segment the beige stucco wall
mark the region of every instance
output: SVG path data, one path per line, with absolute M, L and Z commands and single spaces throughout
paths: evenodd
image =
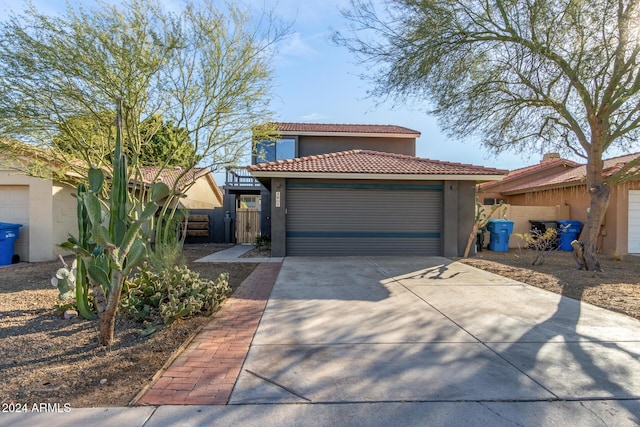
M 613 188 L 611 194 L 610 202 L 602 225 L 597 247 L 600 252 L 607 254 L 619 253 L 623 255 L 628 253 L 628 194 L 630 189 L 640 189 L 640 182 L 632 181 Z M 573 187 L 508 196 L 507 201 L 514 206 L 526 206 L 526 209 L 531 209 L 535 206 L 566 206 L 570 207 L 569 218 L 557 218 L 575 220 L 585 222 L 590 201 L 585 185 Z M 548 219 L 543 217 L 534 219 Z
M 202 177 L 196 181 L 186 193 L 186 198 L 181 198 L 180 202 L 182 206 L 188 209 L 211 209 L 222 206 L 221 201 L 216 196 L 212 188 L 210 178 Z
M 5 188 L 21 186 L 28 195 L 28 213 L 23 225 L 19 230 L 19 236 L 16 241 L 14 253 L 20 256 L 21 261 L 34 262 L 46 261 L 55 259 L 58 254 L 67 254 L 58 245 L 67 239 L 69 233 L 76 234 L 77 225 L 76 218 L 76 201 L 70 194 L 74 191 L 69 186 L 44 179 L 29 176 L 13 168 L 16 165 L 6 158 L 0 157 L 0 188 Z
M 490 218 L 503 218 L 514 222 L 514 228 L 513 233 L 509 240 L 509 248 L 525 247 L 523 240 L 514 235 L 529 233 L 531 229 L 531 224 L 528 220 L 549 220 L 554 221 L 571 219 L 571 208 L 566 205 L 544 206 L 520 206 L 505 204 L 492 213 Z M 485 215 L 490 215 L 492 206 L 483 206 Z M 489 244 L 489 232 L 485 233 L 485 244 Z
M 585 186 L 577 186 L 563 189 L 552 190 L 508 196 L 508 203 L 512 205 L 529 206 L 548 206 L 565 205 L 570 206 L 570 210 L 571 218 L 562 218 L 584 222 L 586 218 L 587 210 L 589 206 L 589 195 L 587 194 Z
M 77 237 L 77 205 L 76 198 L 71 194 L 75 193 L 75 189 L 64 184 L 56 183 L 52 187 L 53 211 L 52 222 L 53 256 L 60 254 L 68 256 L 69 252 L 59 247 L 60 243 L 67 241 L 69 234 Z

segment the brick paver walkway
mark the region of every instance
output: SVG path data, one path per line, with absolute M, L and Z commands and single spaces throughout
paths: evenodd
M 262 263 L 251 273 L 234 293 L 223 305 L 221 309 L 176 359 L 173 363 L 142 397 L 137 401 L 137 405 L 223 405 L 227 403 L 241 369 L 272 289 L 282 264 L 278 263 Z

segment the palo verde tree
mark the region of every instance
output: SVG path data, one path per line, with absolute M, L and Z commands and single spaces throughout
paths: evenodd
M 104 148 L 113 146 L 113 104 L 117 98 L 122 100 L 122 139 L 130 167 L 135 168 L 148 161 L 144 153 L 153 151 L 154 138 L 166 138 L 166 126 L 158 126 L 158 119 L 193 145 L 192 155 L 180 163 L 185 166 L 199 165 L 215 171 L 229 164 L 237 164 L 250 144 L 252 126 L 269 120 L 273 57 L 277 43 L 287 35 L 288 29 L 269 12 L 255 13 L 232 2 L 218 6 L 211 0 L 187 1 L 179 13 L 164 11 L 159 0 L 133 0 L 112 4 L 98 0 L 94 5 L 75 8 L 69 5 L 64 14 L 48 16 L 32 8 L 20 15 L 12 15 L 0 23 L 0 138 L 18 141 L 48 150 L 57 162 L 83 175 L 90 166 L 99 167 L 110 163 L 113 153 Z M 75 150 L 55 150 L 56 137 Z M 171 158 L 158 160 L 156 167 L 171 163 Z
M 587 267 L 592 270 L 601 270 L 596 255 L 596 240 L 610 197 L 611 187 L 630 178 L 638 169 L 638 158 L 611 176 L 603 177 L 603 154 L 612 148 L 626 150 L 637 145 L 640 121 L 640 71 L 638 67 L 640 48 L 640 0 L 634 0 L 470 0 L 398 0 L 385 2 L 379 8 L 370 0 L 352 0 L 351 10 L 343 12 L 351 24 L 348 33 L 335 33 L 334 40 L 357 54 L 361 61 L 368 64 L 374 86 L 371 95 L 390 97 L 402 102 L 409 100 L 427 100 L 443 128 L 452 136 L 463 137 L 478 136 L 485 145 L 496 152 L 511 149 L 516 151 L 553 149 L 586 158 L 587 170 L 586 184 L 591 200 L 582 238 Z
M 151 186 L 137 186 L 139 191 L 125 191 L 131 182 L 143 183 L 140 168 L 149 160 L 145 155 L 156 139 L 179 137 L 194 146 L 184 163 L 184 174 L 195 164 L 215 170 L 237 162 L 251 141 L 252 126 L 269 120 L 273 57 L 277 43 L 287 35 L 287 28 L 269 13 L 256 14 L 231 2 L 218 7 L 212 0 L 187 1 L 180 12 L 170 13 L 163 9 L 159 0 L 125 0 L 121 5 L 98 1 L 94 5 L 75 8 L 69 5 L 63 14 L 48 16 L 31 7 L 20 15 L 11 15 L 0 23 L 0 141 L 5 155 L 24 155 L 30 160 L 22 164 L 26 172 L 74 184 L 85 181 L 77 196 L 84 210 L 80 217 L 91 220 L 79 225 L 92 236 L 86 243 L 103 247 L 103 252 L 81 252 L 80 235 L 74 249 L 81 258 L 89 280 L 104 298 L 97 303 L 101 321 L 101 343 L 108 344 L 113 336 L 112 323 L 122 278 L 147 254 L 147 221 L 153 221 L 148 200 L 159 201 Z M 177 206 L 178 188 L 163 193 L 161 216 Z M 171 162 L 171 156 L 158 159 L 158 177 Z M 100 212 L 105 207 L 115 222 L 105 226 Z M 65 141 L 67 150 L 56 148 L 56 142 Z M 119 104 L 116 127 L 114 105 L 117 99 Z M 165 134 L 167 128 L 176 130 L 175 135 Z M 120 143 L 116 151 L 116 132 Z
M 169 166 L 177 166 L 190 167 L 199 159 L 185 129 L 174 126 L 172 122 L 166 122 L 158 115 L 153 115 L 143 121 L 139 126 L 140 138 L 144 143 L 138 154 L 138 163 L 142 166 L 155 166 L 159 164 L 165 164 Z M 89 117 L 72 117 L 63 124 L 59 133 L 53 140 L 53 144 L 56 149 L 73 156 L 83 156 L 95 163 L 107 162 L 112 164 L 112 155 L 115 149 L 115 125 L 108 125 L 108 120 L 115 121 L 115 117 L 112 111 L 101 113 L 101 120 L 93 120 Z M 127 152 L 135 151 L 133 147 L 124 147 Z M 81 139 L 68 137 L 71 135 L 82 135 Z

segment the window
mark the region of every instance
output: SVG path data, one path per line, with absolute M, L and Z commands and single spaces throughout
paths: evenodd
M 285 138 L 282 138 L 275 141 L 261 141 L 257 143 L 256 148 L 255 163 L 268 162 L 294 158 L 296 154 L 296 139 L 292 137 Z
M 486 198 L 483 200 L 483 204 L 486 205 L 493 205 L 501 203 L 505 202 L 504 201 L 503 199 L 490 198 Z
M 245 195 L 241 195 L 239 199 L 237 199 L 237 209 L 256 209 L 260 210 L 260 206 L 261 200 L 260 196 Z

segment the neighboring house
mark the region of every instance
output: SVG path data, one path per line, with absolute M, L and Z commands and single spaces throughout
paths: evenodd
M 478 197 L 480 201 L 490 204 L 501 200 L 513 206 L 569 206 L 569 218 L 559 218 L 585 222 L 590 200 L 586 187 L 586 165 L 559 158 L 557 154 L 546 156 L 539 164 L 512 171 L 501 181 L 483 183 L 478 186 Z M 600 251 L 611 254 L 616 252 L 620 254 L 640 253 L 640 179 L 636 178 L 612 188 L 610 202 L 601 228 L 597 246 Z M 629 162 L 637 158 L 640 152 L 604 160 L 604 176 L 610 176 Z M 529 218 L 534 221 L 545 218 Z
M 150 184 L 155 181 L 164 182 L 170 189 L 174 189 L 182 194 L 178 202 L 180 208 L 189 209 L 212 209 L 223 206 L 223 195 L 221 190 L 216 183 L 209 169 L 205 168 L 193 168 L 188 170 L 182 167 L 167 167 L 159 173 L 160 167 L 147 166 L 141 168 L 145 184 Z
M 378 125 L 350 125 L 287 123 L 274 123 L 281 138 L 275 142 L 258 143 L 253 162 L 247 169 L 263 186 L 252 190 L 260 192 L 262 211 L 262 231 L 271 234 L 272 256 L 299 255 L 431 255 L 461 256 L 474 221 L 475 191 L 476 181 L 500 179 L 506 172 L 491 168 L 415 158 L 415 142 L 420 132 L 398 126 Z M 230 197 L 237 188 L 227 185 L 226 189 Z M 262 160 L 259 153 L 266 153 Z
M 42 154 L 42 150 L 26 149 L 18 160 L 0 152 L 0 222 L 24 224 L 19 230 L 19 236 L 15 243 L 15 253 L 19 256 L 21 261 L 34 262 L 53 260 L 60 254 L 69 254 L 64 250 L 57 245 L 66 241 L 70 234 L 77 235 L 77 221 L 76 200 L 73 195 L 75 188 L 65 183 L 29 176 L 20 170 L 33 156 Z M 188 182 L 195 181 L 194 185 L 188 189 L 180 200 L 180 206 L 198 212 L 198 209 L 211 209 L 222 205 L 222 194 L 208 170 L 194 169 L 185 174 L 176 187 L 183 190 Z M 162 173 L 161 179 L 172 187 L 182 169 L 171 168 Z M 157 169 L 145 167 L 146 184 L 157 175 Z
M 32 177 L 18 170 L 15 161 L 0 153 L 0 222 L 16 223 L 24 225 L 19 230 L 19 236 L 15 242 L 14 253 L 19 256 L 20 261 L 37 262 L 55 259 L 58 255 L 68 253 L 56 245 L 67 240 L 69 233 L 77 234 L 76 200 L 72 195 L 75 189 L 66 184 L 54 181 Z
M 527 184 L 580 166 L 578 163 L 562 158 L 556 153 L 549 153 L 544 155 L 540 163 L 511 171 L 501 180 L 483 183 L 478 185 L 478 201 L 485 205 L 492 205 L 502 201 L 506 202 L 505 196 L 501 193 L 505 190 Z
M 223 205 L 223 193 L 216 183 L 209 169 L 205 168 L 194 168 L 187 170 L 181 167 L 167 167 L 158 175 L 159 167 L 148 166 L 141 168 L 145 184 L 149 185 L 156 181 L 164 182 L 170 188 L 183 194 L 176 201 L 180 210 L 186 210 L 189 214 L 187 223 L 186 238 L 186 243 L 207 243 L 215 240 L 216 222 L 218 222 L 218 228 L 222 228 L 222 220 L 220 215 L 216 213 Z M 161 206 L 165 201 L 160 201 Z

